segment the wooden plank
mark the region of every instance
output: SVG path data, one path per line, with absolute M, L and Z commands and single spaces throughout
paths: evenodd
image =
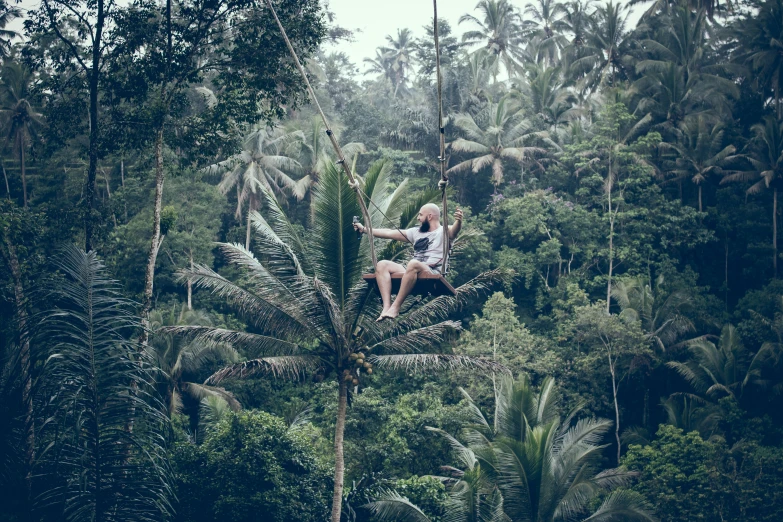
M 418 276 L 417 281 L 411 293 L 413 295 L 430 295 L 434 296 L 449 295 L 456 295 L 456 291 L 450 283 L 440 274 L 424 273 Z M 399 273 L 391 275 L 392 285 L 392 294 L 396 294 L 399 290 L 401 280 L 404 274 Z M 363 279 L 367 282 L 369 286 L 377 290 L 376 274 L 363 274 Z

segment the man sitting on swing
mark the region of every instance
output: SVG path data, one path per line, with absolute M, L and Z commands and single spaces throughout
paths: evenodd
M 420 273 L 440 273 L 443 255 L 443 228 L 440 223 L 440 208 L 432 203 L 423 206 L 418 213 L 419 226 L 402 231 L 398 229 L 373 229 L 373 237 L 408 242 L 414 246 L 414 257 L 405 265 L 386 260 L 379 261 L 376 268 L 376 282 L 383 301 L 383 311 L 377 320 L 381 321 L 388 318 L 397 318 L 403 302 L 414 287 Z M 463 214 L 458 208 L 455 212 L 455 222 L 448 229 L 449 239 L 453 242 L 461 229 Z M 391 299 L 392 284 L 391 274 L 404 273 L 400 283 L 400 288 L 393 303 Z M 361 233 L 365 233 L 366 227 L 360 223 L 354 223 L 354 228 Z

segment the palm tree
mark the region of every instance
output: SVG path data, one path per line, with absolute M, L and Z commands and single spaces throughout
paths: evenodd
M 93 251 L 88 254 L 71 245 L 60 252 L 56 259 L 63 278 L 55 284 L 46 302 L 50 309 L 43 314 L 35 346 L 41 347 L 40 360 L 45 361 L 38 382 L 45 409 L 40 435 L 49 445 L 37 456 L 42 489 L 37 499 L 40 508 L 62 506 L 62 513 L 52 517 L 66 521 L 101 520 L 105 521 L 156 520 L 174 515 L 171 503 L 173 478 L 169 467 L 166 443 L 168 423 L 164 408 L 155 391 L 152 363 L 135 340 L 141 324 L 134 312 L 136 305 L 122 297 L 117 283 L 109 279 L 106 269 Z
M 558 21 L 558 25 L 562 33 L 570 35 L 570 39 L 567 43 L 564 49 L 564 58 L 568 64 L 575 59 L 581 57 L 581 51 L 587 41 L 590 27 L 591 18 L 587 11 L 591 8 L 591 0 L 573 0 L 563 5 L 563 17 Z
M 288 220 L 273 195 L 264 190 L 269 212 L 269 222 L 256 212 L 251 214 L 260 259 L 239 245 L 221 244 L 220 248 L 230 262 L 243 276 L 239 282 L 230 281 L 203 265 L 181 272 L 181 277 L 224 297 L 258 333 L 250 333 L 212 327 L 178 326 L 168 330 L 205 343 L 228 342 L 237 347 L 250 350 L 257 358 L 227 367 L 213 375 L 207 382 L 215 386 L 226 378 L 265 374 L 276 376 L 295 376 L 313 370 L 338 380 L 338 402 L 334 441 L 335 457 L 334 493 L 331 520 L 340 521 L 344 473 L 343 438 L 349 389 L 359 385 L 376 369 L 416 371 L 425 368 L 453 368 L 467 366 L 486 371 L 502 370 L 495 363 L 462 356 L 422 352 L 438 345 L 446 334 L 459 328 L 458 322 L 444 320 L 451 311 L 496 280 L 505 278 L 503 272 L 489 272 L 458 288 L 456 296 L 444 296 L 417 305 L 414 300 L 395 323 L 378 323 L 374 320 L 381 312 L 376 299 L 370 299 L 361 275 L 368 265 L 367 247 L 357 237 L 352 225 L 352 216 L 361 214 L 359 204 L 347 179 L 331 164 L 323 174 L 314 194 L 315 209 L 311 233 L 306 240 Z
M 237 200 L 236 219 L 241 220 L 242 216 L 259 209 L 263 198 L 261 194 L 264 190 L 274 194 L 281 201 L 288 195 L 292 195 L 299 200 L 303 199 L 312 181 L 308 175 L 296 181 L 288 175 L 302 170 L 300 163 L 283 153 L 292 141 L 303 140 L 305 135 L 300 131 L 285 132 L 278 129 L 269 129 L 259 126 L 245 138 L 242 151 L 226 160 L 209 166 L 204 169 L 207 174 L 222 174 L 223 177 L 217 188 L 225 194 L 234 187 L 237 192 Z M 251 224 L 248 218 L 247 223 L 245 248 L 250 249 Z M 243 208 L 247 203 L 247 213 Z
M 748 66 L 752 72 L 751 78 L 760 86 L 765 98 L 771 98 L 774 102 L 774 106 L 778 120 L 783 118 L 783 106 L 781 98 L 781 88 L 783 88 L 783 24 L 783 0 L 769 0 L 759 4 L 758 8 L 744 16 L 741 23 L 737 23 L 738 33 L 735 40 L 739 43 L 739 51 L 736 56 L 737 61 Z
M 530 65 L 526 67 L 527 79 L 524 89 L 527 93 L 532 104 L 533 111 L 539 115 L 550 127 L 556 133 L 559 126 L 566 124 L 577 116 L 580 111 L 573 106 L 578 102 L 576 96 L 568 88 L 562 74 L 561 66 L 544 67 L 539 65 Z
M 724 11 L 733 11 L 734 7 L 732 0 L 635 0 L 630 0 L 629 5 L 633 6 L 645 3 L 652 2 L 652 5 L 642 15 L 640 19 L 644 21 L 659 13 L 668 13 L 674 7 L 687 6 L 689 10 L 697 12 L 705 12 L 711 21 L 713 19 L 715 10 Z
M 397 98 L 398 92 L 407 93 L 407 85 L 412 67 L 413 55 L 416 49 L 415 41 L 410 30 L 406 28 L 398 31 L 396 38 L 390 35 L 386 35 L 387 46 L 377 48 L 375 59 L 365 58 L 364 62 L 370 65 L 370 69 L 365 74 L 374 73 L 389 80 L 393 88 L 393 97 Z
M 466 153 L 475 157 L 461 162 L 449 169 L 448 173 L 457 173 L 467 171 L 478 173 L 491 167 L 493 184 L 497 187 L 503 179 L 505 161 L 513 161 L 521 165 L 526 161 L 532 161 L 535 154 L 543 154 L 546 150 L 540 147 L 525 145 L 535 139 L 554 146 L 547 133 L 532 131 L 531 123 L 523 117 L 523 112 L 515 101 L 506 96 L 497 103 L 490 102 L 475 116 L 463 113 L 454 116 L 454 124 L 466 137 L 458 138 L 447 145 L 453 153 Z
M 581 56 L 571 62 L 571 74 L 581 82 L 583 91 L 595 92 L 599 85 L 607 84 L 614 87 L 618 80 L 627 78 L 628 56 L 627 26 L 628 12 L 627 6 L 609 0 L 605 5 L 599 6 L 590 15 L 590 29 L 587 34 L 586 41 L 581 51 Z
M 314 185 L 333 159 L 333 149 L 329 143 L 323 119 L 316 115 L 299 125 L 294 126 L 289 130 L 293 134 L 301 133 L 302 139 L 291 141 L 292 151 L 298 155 L 300 164 Z M 355 142 L 351 142 L 342 146 L 345 157 L 350 160 L 355 156 L 366 151 L 364 144 Z M 339 135 L 340 127 L 334 124 L 332 131 Z
M 667 423 L 681 429 L 686 433 L 697 431 L 706 440 L 715 434 L 722 416 L 717 405 L 691 394 L 675 394 L 660 402 L 667 416 Z
M 222 398 L 218 396 L 210 395 L 202 398 L 199 404 L 198 417 L 198 426 L 196 430 L 193 434 L 194 442 L 203 442 L 209 433 L 217 423 L 228 418 L 232 411 L 231 406 Z
M 394 83 L 395 77 L 391 67 L 391 61 L 387 55 L 383 52 L 383 48 L 377 48 L 376 53 L 374 58 L 365 58 L 363 62 L 369 65 L 369 69 L 363 74 L 377 74 L 379 80 L 386 79 L 393 87 Z
M 11 55 L 12 40 L 20 35 L 17 32 L 6 29 L 7 25 L 13 20 L 22 16 L 22 12 L 19 8 L 10 6 L 4 3 L 2 6 L 3 10 L 0 13 L 0 59 L 4 60 Z
M 664 353 L 685 334 L 695 330 L 692 321 L 682 314 L 682 309 L 688 306 L 691 301 L 690 295 L 680 289 L 670 292 L 663 301 L 655 298 L 657 293 L 644 278 L 639 277 L 616 280 L 611 295 L 621 307 L 621 317 L 630 321 L 639 321 L 645 336 L 653 347 Z M 658 289 L 663 283 L 663 278 L 659 277 L 657 283 Z
M 671 14 L 663 18 L 664 23 L 655 34 L 655 38 L 642 40 L 645 57 L 636 64 L 636 71 L 643 76 L 634 83 L 634 88 L 642 97 L 637 110 L 652 115 L 666 137 L 677 134 L 677 126 L 691 116 L 709 111 L 718 114 L 730 113 L 727 100 L 738 97 L 739 90 L 733 81 L 720 76 L 726 72 L 725 64 L 710 64 L 705 54 L 709 48 L 708 25 L 703 11 L 692 13 L 683 5 L 672 10 Z
M 7 143 L 13 142 L 13 149 L 19 157 L 23 190 L 23 202 L 25 209 L 28 205 L 28 197 L 26 173 L 26 161 L 25 152 L 36 135 L 36 128 L 43 123 L 42 116 L 33 105 L 30 98 L 30 91 L 34 77 L 33 73 L 23 65 L 14 62 L 4 64 L 0 73 L 2 80 L 0 84 L 0 100 L 2 100 L 2 109 L 0 109 L 5 119 L 4 124 Z
M 206 362 L 213 360 L 227 361 L 233 363 L 241 358 L 233 347 L 225 343 L 210 344 L 200 343 L 196 341 L 188 342 L 161 329 L 179 325 L 197 325 L 212 326 L 211 318 L 207 314 L 188 309 L 184 304 L 178 314 L 174 307 L 167 313 L 155 310 L 151 315 L 151 328 L 153 332 L 152 342 L 147 348 L 150 357 L 159 371 L 159 387 L 169 416 L 182 411 L 182 397 L 187 396 L 199 403 L 205 397 L 220 397 L 234 410 L 240 410 L 241 406 L 231 393 L 222 388 L 187 381 L 185 376 L 192 375 L 201 369 Z
M 526 20 L 523 24 L 532 36 L 534 35 L 549 43 L 548 50 L 546 57 L 548 64 L 553 65 L 558 59 L 559 52 L 566 44 L 566 40 L 562 31 L 568 26 L 561 23 L 561 19 L 565 13 L 565 5 L 555 0 L 535 0 L 535 2 L 527 4 L 524 10 L 524 14 L 529 16 L 529 20 Z
M 668 362 L 667 366 L 673 369 L 685 379 L 696 391 L 714 399 L 729 396 L 736 400 L 740 400 L 747 386 L 763 384 L 761 377 L 761 369 L 772 348 L 768 346 L 752 356 L 744 346 L 735 327 L 727 324 L 722 330 L 717 346 L 704 338 L 691 341 L 689 348 L 693 358 L 686 362 Z
M 698 206 L 699 212 L 703 212 L 702 197 L 702 185 L 711 176 L 722 176 L 730 175 L 737 172 L 725 169 L 730 163 L 743 157 L 735 154 L 736 148 L 732 145 L 724 145 L 724 130 L 722 125 L 711 123 L 706 116 L 701 115 L 680 125 L 680 139 L 678 143 L 661 143 L 660 148 L 673 154 L 673 168 L 668 170 L 669 175 L 678 181 L 689 178 L 698 188 Z
M 586 520 L 655 520 L 640 496 L 629 491 L 610 491 L 629 482 L 634 475 L 621 469 L 599 470 L 604 446 L 598 444 L 611 426 L 611 421 L 600 419 L 582 419 L 572 424 L 571 419 L 579 412 L 578 407 L 562 422 L 557 410 L 558 392 L 552 377 L 545 379 L 538 394 L 534 392 L 528 379 L 523 376 L 515 383 L 506 375 L 496 387 L 494 418 L 492 422 L 463 390 L 474 423 L 463 430 L 461 437 L 455 437 L 437 429 L 430 429 L 448 440 L 464 470 L 454 469 L 448 504 L 449 519 L 456 522 L 481 521 L 526 521 L 549 522 L 582 517 Z M 382 520 L 400 520 L 399 515 L 412 513 L 410 502 L 399 494 L 387 493 L 367 507 Z M 606 496 L 600 506 L 593 503 L 603 492 Z M 420 517 L 411 520 L 428 520 Z
M 722 182 L 745 181 L 761 178 L 747 190 L 747 194 L 757 194 L 766 188 L 773 190 L 773 211 L 772 215 L 773 229 L 773 270 L 776 277 L 777 273 L 777 215 L 778 191 L 783 185 L 783 123 L 770 116 L 766 116 L 763 124 L 759 123 L 752 127 L 755 137 L 751 144 L 751 153 L 745 156 L 752 166 L 754 170 L 746 172 L 737 172 L 727 175 Z
M 519 53 L 519 45 L 521 38 L 521 18 L 517 9 L 507 0 L 480 0 L 475 9 L 481 12 L 481 18 L 468 14 L 461 16 L 458 23 L 471 22 L 477 29 L 465 32 L 462 37 L 463 42 L 468 45 L 483 45 L 495 58 L 504 64 L 507 72 L 511 74 L 516 66 L 516 59 Z
M 412 33 L 408 28 L 398 30 L 396 39 L 390 35 L 385 36 L 389 46 L 382 48 L 385 57 L 389 60 L 392 73 L 393 71 L 394 96 L 396 97 L 400 88 L 406 89 L 412 64 L 412 57 L 415 50 L 415 42 L 413 38 Z

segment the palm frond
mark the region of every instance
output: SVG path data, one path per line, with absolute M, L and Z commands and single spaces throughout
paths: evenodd
M 224 368 L 215 373 L 204 382 L 209 385 L 217 385 L 227 378 L 243 378 L 260 374 L 271 375 L 277 378 L 289 378 L 293 379 L 301 377 L 309 371 L 318 368 L 321 364 L 321 359 L 316 356 L 279 356 L 277 357 L 263 357 L 235 364 Z
M 461 329 L 461 323 L 454 321 L 445 321 L 434 325 L 424 327 L 390 336 L 372 345 L 368 346 L 368 350 L 370 350 L 377 355 L 380 351 L 384 354 L 405 353 L 409 353 L 422 350 L 438 344 L 442 342 L 446 334 Z
M 362 506 L 370 512 L 375 520 L 380 522 L 404 520 L 414 522 L 430 522 L 430 518 L 426 516 L 423 512 L 406 497 L 393 490 L 382 490 L 378 495 L 376 500 Z
M 53 284 L 45 300 L 46 310 L 40 317 L 40 326 L 34 345 L 42 348 L 41 360 L 46 360 L 37 383 L 43 395 L 46 422 L 41 429 L 41 437 L 51 443 L 37 455 L 41 469 L 57 473 L 59 478 L 40 482 L 46 485 L 36 500 L 39 507 L 57 504 L 64 506 L 63 520 L 151 520 L 172 515 L 172 481 L 164 439 L 158 435 L 164 433 L 167 425 L 165 408 L 155 392 L 151 363 L 146 353 L 138 348 L 134 339 L 141 325 L 133 311 L 136 305 L 121 297 L 118 284 L 107 277 L 107 271 L 94 252 L 86 253 L 73 246 L 62 249 L 56 266 L 63 274 L 63 280 Z M 132 424 L 140 425 L 142 429 L 127 429 Z
M 657 522 L 650 507 L 645 501 L 643 496 L 633 491 L 627 490 L 619 490 L 610 493 L 598 509 L 590 516 L 584 519 L 584 522 L 613 522 L 628 521 Z
M 509 371 L 506 367 L 493 361 L 468 356 L 441 354 L 399 354 L 395 355 L 370 355 L 368 359 L 376 368 L 410 372 L 418 372 L 434 370 L 447 370 L 451 371 L 466 368 L 476 370 L 490 374 L 508 373 Z
M 183 326 L 162 327 L 159 332 L 180 336 L 188 340 L 205 343 L 212 345 L 226 343 L 235 347 L 241 347 L 249 353 L 256 355 L 301 355 L 301 348 L 296 343 L 265 335 L 242 332 L 234 330 L 204 326 L 181 325 Z
M 183 392 L 198 400 L 200 403 L 204 398 L 212 396 L 218 397 L 225 401 L 232 411 L 237 411 L 241 409 L 241 404 L 232 393 L 223 388 L 201 384 L 193 383 L 184 383 Z

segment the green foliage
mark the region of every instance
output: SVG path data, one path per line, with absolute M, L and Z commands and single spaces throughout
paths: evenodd
M 527 374 L 532 376 L 538 381 L 548 375 L 553 375 L 562 369 L 563 363 L 550 340 L 532 333 L 520 322 L 515 312 L 516 306 L 513 300 L 507 298 L 501 293 L 494 293 L 484 305 L 481 316 L 474 316 L 470 330 L 462 336 L 456 349 L 460 352 L 468 355 L 492 358 L 511 370 L 515 374 Z
M 444 404 L 440 387 L 433 383 L 426 383 L 421 390 L 402 394 L 394 398 L 386 398 L 380 389 L 368 388 L 353 399 L 346 426 L 346 447 L 348 467 L 351 478 L 374 472 L 382 472 L 392 477 L 406 478 L 412 475 L 423 475 L 433 472 L 442 462 L 442 457 L 449 450 L 445 441 L 433 437 L 426 431 L 425 426 L 433 426 L 447 430 L 456 430 L 467 417 L 465 409 L 459 405 Z
M 140 521 L 169 516 L 172 511 L 172 482 L 163 434 L 167 424 L 163 407 L 154 389 L 150 362 L 131 339 L 140 326 L 131 303 L 120 296 L 116 283 L 108 278 L 104 267 L 95 254 L 69 247 L 61 251 L 58 267 L 63 273 L 63 279 L 49 293 L 35 342 L 41 351 L 36 358 L 45 362 L 40 379 L 40 393 L 47 419 L 39 435 L 50 442 L 38 456 L 40 491 L 36 502 L 45 520 L 87 521 L 92 520 Z
M 670 520 L 774 520 L 783 426 L 783 286 L 776 271 L 783 108 L 783 0 L 678 2 L 656 1 L 633 13 L 621 2 L 482 0 L 455 25 L 439 19 L 442 89 L 435 87 L 432 19 L 410 20 L 407 27 L 388 27 L 382 48 L 366 50 L 367 77 L 347 55 L 321 45 L 350 35 L 340 26 L 344 13 L 313 0 L 273 1 L 348 161 L 367 196 L 373 225 L 411 227 L 422 202 L 438 201 L 439 137 L 446 138 L 449 209 L 463 208 L 465 219 L 448 274 L 458 297 L 413 300 L 397 322 L 375 323 L 379 304 L 359 276 L 370 268 L 368 243 L 357 238 L 350 219 L 360 213 L 355 193 L 336 164 L 327 135 L 267 5 L 243 0 L 101 1 L 49 0 L 26 12 L 0 1 L 0 122 L 4 130 L 0 212 L 0 487 L 10 499 L 0 518 L 30 520 L 29 503 L 39 499 L 38 519 L 63 519 L 63 502 L 43 506 L 47 493 L 97 492 L 115 500 L 94 507 L 118 519 L 138 506 L 127 481 L 145 481 L 166 467 L 161 442 L 173 435 L 180 443 L 175 460 L 186 468 L 180 517 L 265 518 L 267 501 L 285 518 L 300 520 L 298 486 L 310 483 L 305 518 L 325 519 L 329 508 L 325 472 L 335 464 L 336 511 L 343 502 L 348 522 L 395 516 L 401 520 L 548 520 L 555 502 L 545 464 L 558 463 L 582 479 L 576 504 L 563 496 L 563 518 L 609 519 L 644 496 Z M 72 277 L 45 265 L 70 241 L 99 251 L 127 297 L 142 297 L 150 337 L 143 348 L 130 341 L 140 336 L 124 301 L 114 352 L 94 375 L 115 374 L 114 396 L 147 403 L 99 417 L 112 431 L 91 447 L 86 441 L 101 429 L 71 429 L 90 416 L 81 392 L 60 374 L 77 366 L 78 357 L 46 358 L 51 350 L 78 352 L 73 346 L 28 341 L 27 331 L 53 304 L 37 299 L 41 287 L 73 292 Z M 280 481 L 267 483 L 240 459 L 244 446 L 205 444 L 228 426 L 240 404 L 250 420 L 267 411 L 284 419 L 286 446 L 264 437 L 278 463 L 307 454 L 306 467 L 262 463 Z M 605 490 L 615 471 L 598 472 L 622 457 L 632 436 L 657 452 L 636 468 L 656 476 L 629 489 Z M 548 376 L 557 377 L 564 405 L 613 420 L 614 442 L 604 421 L 553 422 L 560 412 L 535 420 L 536 401 L 550 392 Z M 110 479 L 98 481 L 74 454 L 89 460 L 107 448 L 127 455 L 107 462 Z M 559 450 L 581 428 L 589 439 L 589 462 L 568 460 Z M 512 404 L 517 427 L 501 435 L 502 415 L 479 417 L 478 410 Z M 254 428 L 219 440 L 257 440 L 249 432 L 282 433 L 277 420 L 264 419 Z M 405 259 L 407 244 L 376 240 L 379 258 Z M 511 393 L 498 373 L 500 365 L 531 377 Z M 157 213 L 162 234 L 152 280 L 147 269 Z M 651 435 L 661 423 L 700 433 L 701 440 L 667 430 Z M 24 16 L 25 38 L 15 38 L 9 20 Z M 477 295 L 496 282 L 504 287 L 485 304 Z M 354 370 L 359 353 L 375 366 L 372 373 Z M 444 107 L 443 135 L 438 134 L 437 96 Z M 431 436 L 425 425 L 456 435 L 456 439 Z M 161 482 L 144 490 L 171 499 Z M 202 472 L 214 461 L 225 481 Z M 140 471 L 143 451 L 156 463 Z M 292 379 L 234 379 L 255 374 Z M 448 480 L 424 478 L 445 468 Z M 86 470 L 79 486 L 72 469 Z M 123 448 L 123 436 L 140 442 Z
M 781 483 L 783 479 L 783 454 L 779 448 L 770 448 L 745 443 L 730 449 L 723 441 L 705 441 L 695 432 L 685 434 L 677 427 L 661 425 L 655 440 L 648 446 L 631 446 L 622 464 L 629 469 L 640 473 L 639 480 L 631 489 L 640 493 L 655 507 L 658 518 L 663 522 L 702 520 L 718 520 L 735 521 L 750 520 L 767 521 L 778 520 L 781 516 Z
M 205 522 L 231 520 L 238 522 L 256 520 L 261 512 L 265 520 L 283 522 L 291 520 L 321 521 L 328 508 L 331 486 L 330 470 L 320 466 L 311 446 L 302 436 L 290 430 L 281 419 L 263 412 L 241 412 L 236 414 L 230 413 L 211 427 L 201 445 L 185 442 L 176 444 L 173 454 L 173 462 L 178 500 L 177 520 L 185 522 Z
M 468 396 L 473 419 L 463 430 L 460 437 L 454 437 L 441 430 L 433 429 L 449 441 L 461 469 L 455 484 L 451 486 L 447 506 L 450 520 L 468 521 L 477 520 L 557 520 L 562 512 L 597 518 L 622 516 L 627 520 L 652 521 L 652 517 L 638 494 L 616 491 L 609 493 L 600 505 L 591 502 L 602 492 L 628 483 L 632 475 L 618 469 L 599 471 L 600 454 L 603 447 L 598 444 L 612 423 L 598 419 L 582 419 L 571 425 L 575 410 L 562 425 L 557 407 L 559 396 L 553 378 L 544 379 L 539 393 L 535 392 L 525 376 L 514 382 L 509 376 L 501 379 L 496 388 L 494 420 L 492 424 Z M 386 513 L 382 520 L 391 519 L 393 499 L 383 498 L 369 506 L 377 513 Z
M 181 292 L 181 286 L 175 282 L 175 271 L 189 266 L 193 263 L 214 263 L 213 247 L 221 225 L 220 218 L 225 206 L 225 201 L 216 188 L 202 181 L 194 180 L 189 175 L 172 177 L 167 184 L 167 190 L 164 194 L 164 206 L 161 218 L 161 233 L 165 235 L 161 248 L 162 255 L 158 256 L 156 279 L 156 290 L 166 292 Z M 127 222 L 115 228 L 110 241 L 116 246 L 108 256 L 114 272 L 125 282 L 131 292 L 141 292 L 143 283 L 143 272 L 149 248 L 149 237 L 152 231 L 152 208 L 145 208 Z

